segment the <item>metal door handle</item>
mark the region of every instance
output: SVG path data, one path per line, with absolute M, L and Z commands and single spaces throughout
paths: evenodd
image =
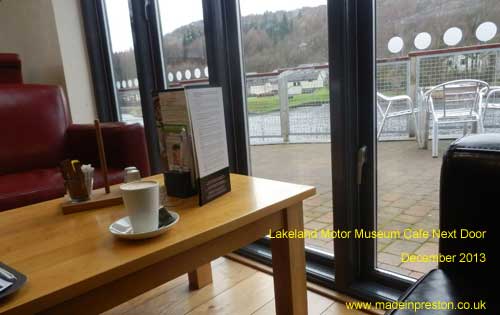
M 357 165 L 357 184 L 360 185 L 361 185 L 363 176 L 363 167 L 366 162 L 367 158 L 367 146 L 363 146 L 358 149 Z

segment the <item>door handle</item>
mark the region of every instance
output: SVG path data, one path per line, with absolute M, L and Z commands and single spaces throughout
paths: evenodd
M 151 6 L 150 0 L 145 0 L 144 5 L 144 17 L 146 21 L 149 21 L 149 10 L 150 4 Z
M 360 185 L 361 185 L 363 176 L 363 167 L 367 160 L 367 146 L 363 146 L 358 149 L 357 163 L 357 184 Z

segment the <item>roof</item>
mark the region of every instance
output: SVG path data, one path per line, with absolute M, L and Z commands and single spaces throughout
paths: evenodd
M 287 77 L 288 82 L 292 81 L 302 81 L 317 80 L 319 75 L 319 71 L 292 71 Z

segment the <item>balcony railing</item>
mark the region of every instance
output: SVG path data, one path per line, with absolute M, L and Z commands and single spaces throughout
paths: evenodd
M 246 73 L 246 88 L 249 135 L 251 144 L 279 143 L 322 142 L 330 142 L 330 109 L 328 64 L 299 66 L 295 68 L 280 69 L 272 72 L 262 73 Z M 492 44 L 469 47 L 452 48 L 429 51 L 408 53 L 408 56 L 377 60 L 377 91 L 389 96 L 406 94 L 416 101 L 416 91 L 420 88 L 425 88 L 456 79 L 480 79 L 494 86 L 500 85 L 500 44 Z M 137 86 L 118 89 L 119 103 L 124 121 L 140 121 L 140 99 Z M 413 134 L 412 127 L 407 116 L 388 120 L 381 135 L 381 140 L 396 139 L 409 139 Z M 485 122 L 485 128 L 500 128 L 500 111 L 489 114 Z M 172 87 L 188 84 L 208 83 L 208 78 L 173 82 Z

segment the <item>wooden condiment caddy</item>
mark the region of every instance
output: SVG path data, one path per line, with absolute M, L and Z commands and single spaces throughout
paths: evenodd
M 119 188 L 117 187 L 110 188 L 108 177 L 108 172 L 101 127 L 99 121 L 95 119 L 96 137 L 98 147 L 100 164 L 104 182 L 104 188 L 93 190 L 89 200 L 80 202 L 73 202 L 70 200 L 61 204 L 63 214 L 69 214 L 82 211 L 112 206 L 122 204 L 123 200 Z

